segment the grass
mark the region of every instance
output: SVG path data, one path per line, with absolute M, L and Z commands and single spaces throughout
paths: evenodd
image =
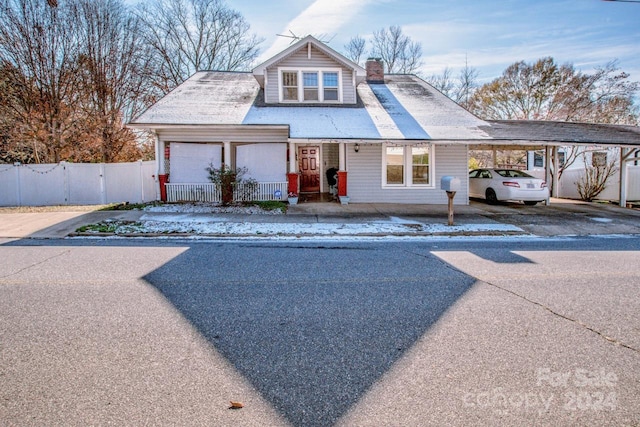
M 283 202 L 279 201 L 256 201 L 258 202 L 253 202 L 252 204 L 259 207 L 264 210 L 267 211 L 279 210 L 284 213 L 285 212 L 287 208 L 287 204 Z
M 139 222 L 135 222 L 121 221 L 115 220 L 117 221 L 105 221 L 80 227 L 75 231 L 78 233 L 103 233 L 118 234 L 118 232 L 122 233 L 135 232 L 135 228 L 140 226 L 142 224 Z
M 108 211 L 129 210 L 142 210 L 148 206 L 155 206 L 161 203 L 159 202 L 135 203 L 123 202 L 125 203 L 116 203 L 108 205 L 100 209 L 102 211 Z
M 99 223 L 86 225 L 78 228 L 75 232 L 84 233 L 90 232 L 101 233 L 115 233 L 120 224 L 115 222 L 111 223 L 107 222 L 101 222 Z

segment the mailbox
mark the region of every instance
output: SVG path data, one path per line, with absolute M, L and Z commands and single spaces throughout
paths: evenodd
M 441 179 L 441 189 L 448 192 L 456 192 L 460 190 L 461 186 L 460 179 L 452 176 L 443 176 Z

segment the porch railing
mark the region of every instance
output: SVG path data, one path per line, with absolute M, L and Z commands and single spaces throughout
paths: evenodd
M 167 202 L 210 202 L 217 203 L 221 201 L 221 191 L 219 186 L 209 183 L 166 183 Z M 240 183 L 234 190 L 234 201 L 252 201 L 287 200 L 287 182 L 260 182 L 253 187 L 249 184 Z

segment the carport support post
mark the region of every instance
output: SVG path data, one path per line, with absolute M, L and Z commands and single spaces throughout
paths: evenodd
M 620 192 L 620 199 L 619 203 L 621 207 L 626 207 L 627 199 L 627 191 L 628 177 L 627 164 L 626 160 L 631 151 L 623 147 L 620 147 L 620 184 L 619 188 Z
M 446 191 L 448 198 L 448 225 L 450 226 L 454 225 L 454 218 L 453 203 L 454 197 L 456 193 L 455 191 Z
M 554 173 L 553 176 L 552 197 L 558 197 L 559 191 L 559 147 L 554 145 L 553 150 L 553 169 Z
M 628 164 L 632 161 L 636 161 L 637 158 L 631 156 L 637 156 L 638 153 L 640 153 L 640 148 L 628 148 L 620 147 L 620 206 L 625 208 L 627 203 L 628 181 Z

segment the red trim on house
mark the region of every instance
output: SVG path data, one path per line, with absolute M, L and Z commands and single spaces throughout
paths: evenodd
M 339 171 L 337 172 L 338 176 L 338 196 L 347 196 L 347 171 Z
M 167 201 L 167 197 L 166 184 L 168 181 L 168 175 L 166 174 L 160 174 L 162 175 L 158 175 L 160 190 L 160 195 L 161 201 L 165 202 Z
M 298 194 L 298 173 L 289 173 L 287 174 L 288 182 L 288 193 Z

